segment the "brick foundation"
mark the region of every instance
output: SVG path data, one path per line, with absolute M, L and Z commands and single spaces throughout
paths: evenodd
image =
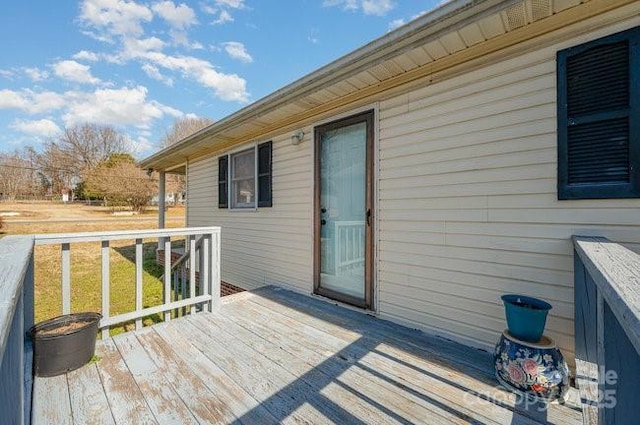
M 246 291 L 244 289 L 223 281 L 221 281 L 221 288 L 220 293 L 221 297 L 222 297 Z M 164 250 L 156 250 L 156 261 L 160 266 L 164 267 Z M 181 252 L 172 251 L 171 256 L 171 261 L 173 265 L 176 262 L 182 257 L 183 253 Z M 196 272 L 196 285 L 200 284 L 199 283 L 199 272 Z

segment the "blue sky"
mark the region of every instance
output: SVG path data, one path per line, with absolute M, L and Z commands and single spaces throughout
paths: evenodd
M 65 127 L 88 122 L 112 126 L 127 135 L 137 156 L 145 156 L 158 149 L 158 141 L 178 117 L 190 115 L 219 119 L 233 112 L 437 6 L 442 0 L 219 0 L 169 1 L 85 0 L 77 2 L 44 0 L 12 1 L 4 0 L 0 20 L 0 151 L 11 151 L 30 145 L 38 148 L 44 141 L 52 139 Z

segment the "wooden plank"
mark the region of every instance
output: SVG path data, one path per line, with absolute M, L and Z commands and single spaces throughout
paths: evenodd
M 150 328 L 135 332 L 138 340 L 148 353 L 153 353 L 151 359 L 162 372 L 163 378 L 170 382 L 176 393 L 185 403 L 198 422 L 216 424 L 225 424 L 233 422 L 236 418 L 227 406 L 205 384 L 199 376 L 191 372 L 185 361 L 179 357 L 159 335 Z
M 111 413 L 111 409 L 105 394 L 96 366 L 92 363 L 73 371 L 67 373 L 69 389 L 69 395 L 74 423 L 81 424 L 116 424 Z
M 156 314 L 191 305 L 205 303 L 210 301 L 211 297 L 207 295 L 196 296 L 196 299 L 187 299 L 178 301 L 174 301 L 167 304 L 162 304 L 157 306 L 145 308 L 139 311 L 135 311 L 111 317 L 106 319 L 102 319 L 100 323 L 100 327 L 112 326 L 112 325 L 133 320 L 137 318 Z
M 126 425 L 131 424 L 158 424 L 155 419 L 145 399 L 111 338 L 97 343 L 96 353 L 101 359 L 95 363 L 116 424 Z
M 135 242 L 136 245 L 135 250 L 135 263 L 136 273 L 135 288 L 136 294 L 135 296 L 136 312 L 143 310 L 143 263 L 144 259 L 143 246 L 143 239 L 137 238 Z M 136 319 L 135 324 L 136 329 L 141 329 L 143 325 L 142 318 L 138 318 L 140 319 Z
M 40 245 L 59 244 L 83 242 L 96 242 L 120 240 L 129 240 L 139 238 L 145 239 L 189 235 L 201 235 L 214 233 L 219 231 L 220 227 L 193 227 L 189 228 L 153 229 L 145 230 L 130 230 L 86 232 L 53 234 L 42 234 L 34 235 L 35 244 Z
M 101 281 L 102 307 L 101 309 L 103 318 L 107 320 L 110 316 L 110 246 L 109 241 L 101 241 Z M 104 328 L 106 329 L 102 329 L 102 339 L 106 339 L 110 336 L 109 327 Z
M 590 237 L 574 236 L 573 239 L 575 248 L 589 274 L 598 288 L 598 294 L 603 296 L 638 353 L 640 353 L 640 287 L 638 283 L 640 279 L 640 256 L 624 247 L 601 237 Z M 634 218 L 637 223 L 637 211 Z
M 296 353 L 305 352 L 303 358 L 310 356 L 309 350 L 324 354 L 326 360 L 327 353 L 336 353 L 331 357 L 347 358 L 347 369 L 340 374 L 340 380 L 347 379 L 350 374 L 363 378 L 367 385 L 363 386 L 353 383 L 360 391 L 365 390 L 374 382 L 383 387 L 392 398 L 386 399 L 383 391 L 376 391 L 383 405 L 393 406 L 400 413 L 409 403 L 430 410 L 430 421 L 436 424 L 437 420 L 433 415 L 446 418 L 446 424 L 460 420 L 496 423 L 504 423 L 512 420 L 522 424 L 535 422 L 504 407 L 510 398 L 516 399 L 503 391 L 496 391 L 494 386 L 479 384 L 477 380 L 443 367 L 439 364 L 388 346 L 383 340 L 361 338 L 346 341 L 286 316 L 275 310 L 248 307 L 244 305 L 232 305 L 224 309 L 224 316 L 243 324 L 256 333 L 266 327 L 274 330 L 262 336 L 268 340 L 277 340 L 280 348 L 289 341 L 294 345 L 303 340 L 302 347 L 289 347 Z M 483 399 L 481 395 L 493 396 L 497 400 Z M 417 416 L 424 421 L 425 415 L 424 411 Z M 252 322 L 269 324 L 262 327 Z M 394 405 L 399 401 L 407 398 L 404 402 Z M 252 320 L 242 319 L 249 316 Z M 224 329 L 230 329 L 230 324 Z
M 241 341 L 215 329 L 208 320 L 197 314 L 184 321 L 184 331 L 189 332 L 196 347 L 228 374 L 262 404 L 279 420 L 290 419 L 295 422 L 310 424 L 333 422 L 344 423 L 334 412 L 320 412 L 312 408 L 307 399 L 312 395 L 311 388 L 305 383 L 296 381 L 296 376 L 251 349 Z
M 184 333 L 180 325 L 175 325 L 173 321 L 171 324 L 158 324 L 152 328 L 163 339 L 165 344 L 173 348 L 177 355 L 185 362 L 187 366 L 195 375 L 200 377 L 210 390 L 219 397 L 224 404 L 231 410 L 236 417 L 242 418 L 242 424 L 275 424 L 279 422 L 270 412 L 233 380 L 213 362 L 194 346 L 191 341 Z
M 70 243 L 61 243 L 61 270 L 62 280 L 61 284 L 62 300 L 62 315 L 71 313 L 71 291 L 70 287 L 71 275 L 71 268 Z
M 358 349 L 359 340 L 349 343 L 340 340 L 337 347 L 324 343 L 331 339 L 331 335 L 311 329 L 299 322 L 290 321 L 283 324 L 273 313 L 263 316 L 253 309 L 248 310 L 244 304 L 224 309 L 224 317 L 211 317 L 211 321 L 220 321 L 226 331 L 252 344 L 253 348 L 309 382 L 312 386 L 346 410 L 368 423 L 421 423 L 428 417 L 431 424 L 448 424 L 469 418 L 464 415 L 456 415 L 450 412 L 451 408 L 438 403 L 431 404 L 415 393 L 403 390 L 402 385 L 380 376 L 364 372 L 357 364 L 361 362 L 361 357 L 353 356 L 354 352 L 364 355 L 367 351 Z M 251 312 L 250 319 L 246 318 L 246 311 Z M 253 333 L 261 338 L 257 340 Z
M 463 345 L 432 336 L 386 321 L 372 318 L 361 313 L 338 307 L 314 298 L 273 287 L 264 287 L 254 292 L 256 297 L 249 300 L 265 308 L 277 311 L 338 337 L 351 339 L 355 337 L 372 338 L 381 346 L 392 348 L 390 356 L 396 356 L 405 353 L 415 356 L 414 362 L 424 358 L 438 363 L 451 371 L 456 371 L 478 381 L 474 384 L 470 383 L 468 388 L 473 388 L 484 382 L 490 398 L 495 396 L 497 382 L 493 375 L 492 361 L 489 353 L 479 351 Z M 552 403 L 547 411 L 549 420 L 570 424 L 577 420 L 578 413 Z M 539 413 L 534 411 L 528 411 L 515 404 L 517 398 L 512 394 L 500 389 L 500 401 L 508 400 L 506 405 L 524 415 L 536 419 Z
M 171 303 L 171 279 L 172 275 L 171 270 L 172 263 L 171 258 L 171 239 L 168 237 L 164 239 L 164 282 L 163 297 L 165 305 Z M 164 321 L 167 322 L 171 319 L 171 311 L 165 311 L 164 316 Z
M 195 236 L 192 235 L 188 237 L 189 243 L 189 298 L 195 298 L 196 296 L 196 240 Z M 196 308 L 193 304 L 190 309 L 190 314 L 196 314 Z
M 640 413 L 639 397 L 637 391 L 638 382 L 640 382 L 640 356 L 630 341 L 628 336 L 609 306 L 605 304 L 603 321 L 605 330 L 604 340 L 605 350 L 601 381 L 604 381 L 604 391 L 602 401 L 602 409 L 604 413 L 604 419 L 603 424 L 628 425 L 637 424 Z
M 69 393 L 69 389 L 66 375 L 61 375 L 48 378 L 36 377 L 34 381 L 33 396 L 32 415 L 31 420 L 33 425 L 47 425 L 51 424 L 62 425 L 71 425 L 73 422 Z
M 581 360 L 580 358 L 576 358 L 576 385 L 579 391 L 581 405 L 584 425 L 598 425 L 598 371 L 597 364 Z
M 152 412 L 159 423 L 164 424 L 198 424 L 198 422 L 173 387 L 171 382 L 165 378 L 164 371 L 159 370 L 149 355 L 139 342 L 133 333 L 126 333 L 113 338 L 115 344 Z

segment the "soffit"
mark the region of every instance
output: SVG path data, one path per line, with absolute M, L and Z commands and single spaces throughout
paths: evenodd
M 374 41 L 255 103 L 250 105 L 171 147 L 141 161 L 141 166 L 158 170 L 167 169 L 183 163 L 187 160 L 261 137 L 271 136 L 278 131 L 288 131 L 306 119 L 319 116 L 327 110 L 374 92 L 388 82 L 403 76 L 416 75 L 443 62 L 454 63 L 458 56 L 464 61 L 464 52 L 527 26 L 584 3 L 593 3 L 604 0 L 458 0 L 447 4 L 426 16 L 415 20 L 393 33 Z

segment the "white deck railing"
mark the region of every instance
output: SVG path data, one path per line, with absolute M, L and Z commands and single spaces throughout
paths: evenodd
M 36 245 L 61 245 L 61 274 L 62 314 L 71 313 L 71 252 L 73 244 L 93 242 L 101 242 L 101 313 L 103 317 L 100 323 L 103 338 L 109 337 L 109 332 L 103 330 L 119 324 L 135 321 L 136 330 L 142 327 L 142 318 L 161 313 L 165 321 L 171 320 L 171 311 L 190 307 L 190 313 L 195 312 L 198 305 L 205 311 L 218 309 L 220 293 L 220 227 L 205 227 L 203 228 L 191 228 L 80 233 L 70 234 L 43 234 L 34 236 Z M 110 245 L 112 241 L 135 240 L 135 310 L 111 316 L 110 293 L 111 280 L 110 271 Z M 164 251 L 163 304 L 144 308 L 143 303 L 143 242 L 150 239 L 157 240 Z M 188 281 L 184 276 L 177 280 L 177 274 L 172 272 L 171 254 L 172 250 L 171 238 L 184 237 L 188 263 L 189 277 Z M 199 284 L 196 285 L 196 271 L 199 267 Z M 183 289 L 177 290 L 179 284 Z

